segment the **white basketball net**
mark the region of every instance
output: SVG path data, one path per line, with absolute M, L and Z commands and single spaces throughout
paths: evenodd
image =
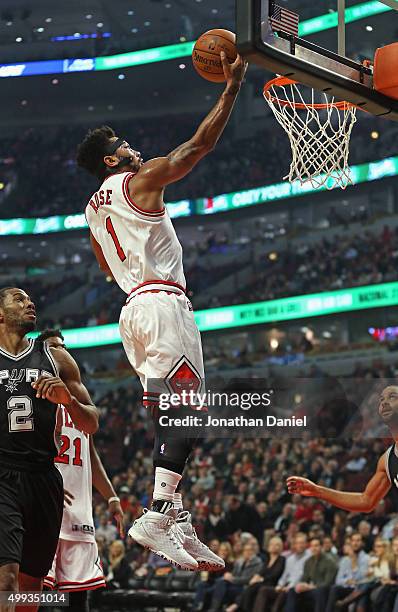
M 283 177 L 291 182 L 297 180 L 304 185 L 308 180 L 313 188 L 325 187 L 330 190 L 338 186 L 345 189 L 352 181 L 348 164 L 349 148 L 351 132 L 356 120 L 356 107 L 346 103 L 336 103 L 334 98 L 329 99 L 325 93 L 311 90 L 310 101 L 305 100 L 299 88 L 300 84 L 292 83 L 286 85 L 274 84 L 269 89 L 269 93 L 264 92 L 264 97 L 274 114 L 277 120 L 284 129 L 289 137 L 292 154 L 292 159 L 289 174 Z M 322 95 L 322 100 L 315 99 L 315 95 Z M 318 108 L 321 101 L 325 108 Z

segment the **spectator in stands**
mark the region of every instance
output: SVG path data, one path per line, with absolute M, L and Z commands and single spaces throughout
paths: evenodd
M 394 612 L 398 612 L 398 537 L 395 537 L 392 542 L 391 553 L 389 560 L 390 570 L 390 578 L 383 580 L 383 585 L 376 597 L 373 598 L 373 605 L 376 610 L 380 610 L 380 612 L 390 612 L 394 609 Z
M 384 539 L 391 539 L 398 536 L 398 523 L 397 514 L 394 513 L 390 518 L 390 520 L 385 525 L 382 530 L 381 537 Z
M 364 468 L 366 466 L 367 460 L 363 455 L 363 450 L 358 447 L 354 447 L 350 454 L 350 459 L 347 463 L 345 467 L 348 471 L 353 472 L 361 472 Z
M 111 523 L 108 513 L 104 512 L 100 517 L 99 521 L 99 525 L 96 529 L 96 533 L 97 537 L 99 536 L 103 536 L 105 540 L 108 545 L 116 539 L 117 535 L 117 530 L 116 526 Z
M 237 598 L 236 603 L 232 604 L 227 608 L 226 612 L 235 612 L 238 610 L 241 612 L 252 612 L 254 602 L 256 598 L 258 591 L 261 586 L 275 586 L 282 574 L 285 566 L 285 559 L 281 554 L 283 550 L 283 542 L 280 537 L 276 536 L 270 539 L 264 562 L 260 572 L 256 574 L 250 579 L 249 584 Z
M 311 553 L 307 550 L 307 538 L 306 534 L 298 532 L 294 538 L 290 555 L 287 558 L 284 570 L 276 586 L 269 586 L 261 585 L 258 591 L 253 608 L 253 612 L 271 612 L 280 612 L 283 610 L 287 595 L 290 589 L 294 588 L 301 578 L 304 570 L 304 565 Z
M 327 523 L 325 519 L 325 515 L 324 511 L 318 508 L 315 508 L 313 512 L 312 523 L 311 521 L 310 529 L 313 529 L 315 527 L 321 528 L 323 532 L 329 534 L 331 530 L 331 526 Z
M 314 506 L 315 506 L 314 502 L 311 498 L 307 497 L 302 497 L 299 501 L 296 506 L 294 517 L 295 521 L 301 526 L 308 526 L 312 522 L 313 516 Z M 294 496 L 293 502 L 295 498 Z
M 249 582 L 252 577 L 261 571 L 262 563 L 261 558 L 255 555 L 255 548 L 250 541 L 244 545 L 241 558 L 235 561 L 232 572 L 228 572 L 224 573 L 223 577 L 218 579 L 216 582 L 212 596 L 209 612 L 216 612 L 220 610 L 223 605 L 231 603 Z
M 371 524 L 366 520 L 361 520 L 358 525 L 358 533 L 362 536 L 363 546 L 363 550 L 368 554 L 373 548 L 374 538 L 371 532 Z
M 233 495 L 230 501 L 229 508 L 225 516 L 228 532 L 230 534 L 239 531 L 245 531 L 249 532 L 255 536 L 260 543 L 263 537 L 262 522 L 260 517 L 256 509 L 241 501 L 239 497 Z
M 328 554 L 335 563 L 338 564 L 338 560 L 339 560 L 337 548 L 335 547 L 331 536 L 326 535 L 323 539 L 323 544 L 322 548 L 324 553 Z
M 216 580 L 226 573 L 233 571 L 234 561 L 234 557 L 231 545 L 228 541 L 221 542 L 218 549 L 213 551 L 225 561 L 225 568 L 218 572 L 201 572 L 201 581 L 197 588 L 193 602 L 192 612 L 197 612 L 208 609 L 210 600 L 215 588 Z M 210 543 L 209 546 L 211 548 Z
M 307 560 L 304 565 L 304 570 L 300 582 L 293 588 L 288 591 L 286 602 L 285 612 L 298 612 L 301 608 L 303 603 L 310 605 L 313 612 L 324 612 L 325 604 L 325 587 L 329 587 L 333 584 L 337 570 L 336 564 L 331 560 L 329 556 L 322 551 L 322 544 L 319 539 L 315 538 L 310 541 L 311 556 Z
M 262 526 L 265 522 L 266 528 L 273 528 L 275 522 L 282 511 L 282 506 L 274 489 L 274 483 L 268 480 L 268 484 L 267 488 L 268 492 L 266 499 L 267 503 L 267 508 L 265 512 L 264 516 L 261 522 Z
M 128 580 L 131 575 L 131 569 L 125 557 L 125 546 L 121 540 L 116 540 L 110 545 L 109 552 L 109 560 L 108 572 L 106 578 L 107 585 L 111 588 L 120 588 L 124 589 L 128 588 Z
M 368 519 L 372 529 L 372 533 L 380 533 L 385 525 L 388 521 L 388 517 L 386 514 L 386 501 L 383 499 L 379 501 L 372 514 Z
M 358 586 L 367 576 L 369 561 L 369 557 L 363 550 L 363 543 L 362 536 L 358 533 L 354 533 L 347 537 L 343 549 L 344 556 L 340 559 L 338 571 L 335 583 L 331 588 L 327 600 L 326 612 L 333 612 L 337 601 L 343 599 L 357 590 Z
M 221 504 L 215 503 L 211 508 L 206 520 L 204 527 L 204 536 L 206 540 L 216 537 L 221 540 L 225 538 L 228 532 L 227 528 L 227 524 L 225 518 L 225 513 L 223 512 Z
M 377 599 L 382 585 L 390 580 L 390 564 L 389 545 L 388 541 L 379 538 L 375 540 L 374 549 L 369 558 L 366 576 L 366 581 L 358 586 L 353 592 L 338 603 L 340 607 L 348 606 L 352 603 L 357 602 L 356 612 L 367 612 L 371 600 Z
M 286 503 L 283 507 L 282 512 L 276 520 L 274 524 L 274 528 L 276 532 L 284 534 L 288 528 L 290 524 L 293 519 L 293 505 L 290 503 Z

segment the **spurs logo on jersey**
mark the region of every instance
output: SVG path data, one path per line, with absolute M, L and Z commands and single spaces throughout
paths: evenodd
M 129 294 L 134 288 L 148 281 L 176 283 L 185 289 L 185 281 L 182 262 L 182 250 L 166 208 L 159 211 L 144 211 L 129 196 L 129 184 L 134 178 L 135 174 L 127 172 L 113 175 L 107 178 L 101 187 L 91 198 L 86 208 L 86 217 L 91 232 L 101 247 L 108 265 L 116 281 L 123 291 Z
M 41 375 L 48 376 L 52 376 L 52 374 L 45 370 L 40 370 L 36 368 L 24 368 L 20 369 L 14 368 L 11 370 L 0 370 L 0 385 L 5 384 L 5 390 L 12 393 L 18 389 L 18 384 L 23 381 L 27 383 L 30 383 L 37 380 Z
M 64 488 L 74 496 L 72 506 L 65 505 L 60 534 L 60 538 L 67 540 L 74 540 L 92 542 L 95 533 L 92 515 L 92 476 L 89 445 L 89 435 L 79 430 L 73 423 L 67 410 L 62 406 L 61 446 L 59 453 L 55 460 L 56 465 L 61 473 L 64 481 Z

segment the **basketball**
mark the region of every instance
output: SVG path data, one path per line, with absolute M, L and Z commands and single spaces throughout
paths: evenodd
M 195 44 L 192 55 L 193 64 L 197 72 L 205 79 L 214 82 L 220 83 L 225 81 L 223 70 L 220 57 L 220 52 L 224 51 L 229 62 L 233 62 L 237 56 L 237 51 L 235 43 L 236 38 L 234 33 L 230 31 L 222 29 L 214 29 L 208 31 L 201 35 Z

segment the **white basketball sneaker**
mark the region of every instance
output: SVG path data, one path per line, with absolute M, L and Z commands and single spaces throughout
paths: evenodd
M 143 515 L 134 522 L 128 533 L 131 538 L 139 544 L 153 552 L 179 568 L 185 570 L 198 570 L 198 564 L 194 558 L 184 549 L 183 543 L 184 535 L 181 529 L 176 523 L 175 518 L 169 513 L 165 514 L 145 509 Z
M 183 543 L 185 551 L 197 561 L 199 571 L 219 571 L 225 568 L 225 564 L 224 560 L 211 551 L 205 544 L 200 541 L 193 526 L 191 521 L 192 519 L 191 514 L 187 511 L 182 511 L 177 516 L 176 521 L 184 535 Z

